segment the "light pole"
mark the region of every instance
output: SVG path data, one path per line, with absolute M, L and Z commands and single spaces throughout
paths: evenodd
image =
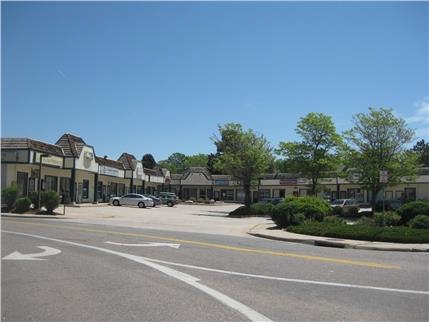
M 42 165 L 42 161 L 43 157 L 49 157 L 49 155 L 47 154 L 42 154 L 40 155 L 39 166 L 39 172 L 38 189 L 38 209 L 40 209 L 41 190 L 41 180 L 42 176 L 41 175 Z

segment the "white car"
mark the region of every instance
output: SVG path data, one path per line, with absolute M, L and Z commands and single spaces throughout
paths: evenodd
M 137 194 L 132 193 L 119 197 L 111 197 L 109 203 L 115 206 L 127 205 L 130 206 L 138 206 L 139 208 L 152 207 L 154 206 L 154 203 L 152 199 L 139 194 Z

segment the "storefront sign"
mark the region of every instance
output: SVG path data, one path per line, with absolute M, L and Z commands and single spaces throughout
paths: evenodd
M 48 155 L 50 156 L 43 156 L 42 159 L 42 164 L 45 165 L 49 165 L 59 167 L 61 168 L 63 165 L 63 159 L 62 157 L 54 156 Z M 34 156 L 34 163 L 40 163 L 40 157 L 42 154 L 43 153 L 36 152 Z
M 214 185 L 221 186 L 228 186 L 229 184 L 229 180 L 214 180 Z
M 101 174 L 113 176 L 119 176 L 119 171 L 118 169 L 106 166 L 100 166 L 99 169 L 99 173 Z
M 297 178 L 290 178 L 286 179 L 280 179 L 280 185 L 296 185 L 297 183 Z

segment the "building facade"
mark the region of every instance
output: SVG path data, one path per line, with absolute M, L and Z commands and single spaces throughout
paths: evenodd
M 51 144 L 27 138 L 1 138 L 1 189 L 17 184 L 22 196 L 27 196 L 34 192 L 52 190 L 58 193 L 64 197 L 64 202 L 71 203 L 83 203 L 106 202 L 113 196 L 120 196 L 129 192 L 148 193 L 161 192 L 165 182 L 165 174 L 169 175 L 168 170 L 155 169 L 151 175 L 146 175 L 142 162 L 130 154 L 124 153 L 116 160 L 96 156 L 95 149 L 81 138 L 71 134 L 63 134 L 55 144 Z
M 195 167 L 190 169 L 183 174 L 173 174 L 168 190 L 177 194 L 181 199 L 188 200 L 201 200 L 214 199 L 215 201 L 238 202 L 244 202 L 244 192 L 239 180 L 227 175 L 211 175 L 206 168 Z M 263 174 L 252 186 L 252 202 L 256 202 L 260 200 L 274 198 L 283 198 L 289 196 L 306 196 L 309 192 L 310 181 L 306 178 L 302 178 L 294 174 L 285 173 Z M 329 200 L 349 198 L 356 199 L 360 202 L 369 202 L 371 199 L 371 192 L 364 189 L 357 184 L 343 178 L 337 177 L 334 173 L 330 173 L 327 177 L 319 179 L 323 191 L 317 195 Z M 420 168 L 417 177 L 411 180 L 404 178 L 403 183 L 392 187 L 386 187 L 384 192 L 385 196 L 385 200 L 429 200 L 429 168 Z M 381 191 L 376 199 L 381 200 L 383 196 Z

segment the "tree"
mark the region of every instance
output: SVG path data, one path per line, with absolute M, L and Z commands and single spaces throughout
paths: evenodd
M 427 167 L 429 167 L 429 143 L 425 142 L 424 138 L 416 143 L 412 149 L 412 151 L 416 152 L 418 156 L 418 161 L 420 165 Z
M 154 169 L 157 164 L 154 158 L 151 154 L 145 154 L 142 159 L 142 163 L 144 168 L 150 169 Z
M 327 116 L 321 113 L 312 113 L 308 114 L 298 122 L 296 132 L 303 139 L 299 142 L 280 142 L 279 148 L 276 152 L 285 157 L 284 167 L 294 172 L 299 173 L 303 176 L 311 180 L 310 193 L 314 195 L 318 189 L 318 181 L 323 172 L 337 169 L 339 159 L 336 153 L 337 148 L 341 145 L 342 139 L 337 133 L 334 125 L 330 116 Z
M 208 163 L 208 156 L 207 154 L 203 154 L 199 153 L 201 154 L 190 155 L 192 156 L 187 156 L 185 160 L 185 166 L 186 168 L 193 167 L 207 167 Z
M 186 155 L 181 153 L 176 152 L 171 155 L 165 160 L 160 161 L 159 164 L 161 167 L 169 169 L 171 173 L 183 173 L 186 169 L 185 160 L 186 162 Z
M 401 182 L 403 177 L 411 177 L 415 176 L 417 167 L 417 155 L 406 150 L 405 146 L 411 142 L 414 135 L 414 131 L 407 128 L 404 120 L 400 118 L 395 117 L 391 109 L 382 108 L 380 109 L 370 108 L 368 114 L 359 113 L 353 117 L 354 126 L 349 130 L 344 133 L 347 144 L 344 149 L 345 154 L 344 160 L 348 170 L 353 172 L 357 175 L 349 180 L 359 183 L 364 189 L 370 190 L 372 194 L 371 202 L 374 208 L 377 195 L 383 188 L 383 183 L 380 182 L 380 170 L 388 171 L 388 182 L 384 185 L 392 186 Z
M 212 138 L 217 150 L 218 156 L 215 161 L 215 168 L 224 173 L 232 175 L 241 181 L 245 195 L 245 206 L 249 207 L 251 203 L 251 184 L 252 180 L 256 180 L 260 174 L 266 171 L 272 161 L 271 147 L 266 139 L 263 135 L 258 135 L 251 129 L 244 131 L 241 125 L 236 123 L 228 123 L 223 126 L 218 126 L 220 136 Z

